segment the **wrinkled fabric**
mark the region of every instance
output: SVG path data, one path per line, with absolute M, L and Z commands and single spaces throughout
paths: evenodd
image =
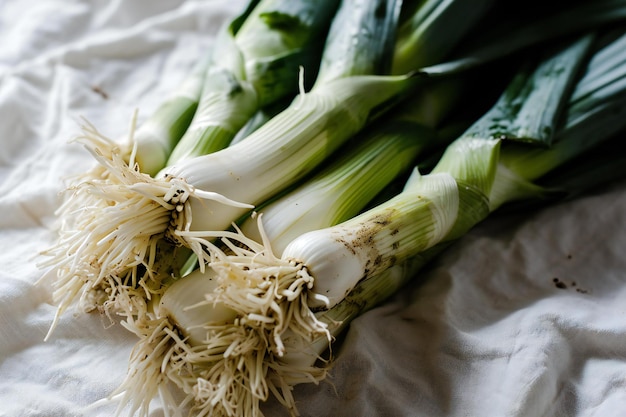
M 626 183 L 614 183 L 572 200 L 522 213 L 494 214 L 428 265 L 408 286 L 382 305 L 354 320 L 335 348 L 336 359 L 326 382 L 295 387 L 294 393 L 301 416 L 520 417 L 606 417 L 626 415 Z M 99 314 L 65 313 L 49 341 L 43 341 L 55 312 L 48 287 L 36 284 L 46 272 L 37 267 L 39 252 L 54 243 L 54 214 L 67 178 L 90 167 L 94 162 L 81 146 L 71 142 L 86 119 L 111 138 L 126 136 L 135 109 L 140 123 L 210 48 L 221 25 L 245 7 L 245 1 L 167 1 L 7 0 L 0 4 L 0 281 L 0 417 L 96 417 L 113 415 L 118 404 L 104 400 L 123 381 L 135 336 Z M 264 407 L 267 416 L 288 415 L 278 404 L 271 400 Z M 155 399 L 151 417 L 166 416 Z

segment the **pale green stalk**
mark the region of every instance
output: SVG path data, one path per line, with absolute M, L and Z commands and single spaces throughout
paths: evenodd
M 204 80 L 204 75 L 208 62 L 207 58 L 197 65 L 192 72 L 166 101 L 158 107 L 154 113 L 143 123 L 139 127 L 133 134 L 133 141 L 136 145 L 134 152 L 134 161 L 138 164 L 141 171 L 149 175 L 154 175 L 164 167 L 170 154 L 189 126 L 197 108 Z
M 171 165 L 186 159 L 210 153 L 227 147 L 241 128 L 249 121 L 258 110 L 287 97 L 293 97 L 298 91 L 298 72 L 301 67 L 313 76 L 316 72 L 324 39 L 337 7 L 338 0 L 263 0 L 249 4 L 249 9 L 241 16 L 233 21 L 218 40 L 218 45 L 213 55 L 197 113 L 184 136 L 171 154 L 167 164 Z
M 334 225 L 355 216 L 387 188 L 398 175 L 408 174 L 408 168 L 430 153 L 445 146 L 453 138 L 438 135 L 435 131 L 457 103 L 466 88 L 465 79 L 450 79 L 425 86 L 419 93 L 400 103 L 391 114 L 386 114 L 371 127 L 361 132 L 337 151 L 338 157 L 332 160 L 319 172 L 285 194 L 279 195 L 254 210 L 262 214 L 265 233 L 271 243 L 274 252 L 280 254 L 290 241 L 304 232 Z M 244 235 L 257 241 L 262 241 L 258 228 L 256 217 L 249 217 L 239 226 Z
M 330 165 L 286 195 L 257 208 L 262 217 L 265 230 L 275 253 L 280 254 L 289 242 L 304 232 L 336 224 L 353 217 L 361 210 L 394 179 L 413 166 L 419 154 L 433 147 L 437 139 L 434 131 L 422 125 L 398 118 L 385 118 L 379 127 L 364 138 L 357 137 L 354 144 L 344 149 L 344 154 Z M 252 216 L 242 223 L 241 230 L 247 236 L 260 242 L 261 238 L 258 230 L 256 216 Z

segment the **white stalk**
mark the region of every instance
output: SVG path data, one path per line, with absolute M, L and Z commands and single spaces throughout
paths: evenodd
M 191 369 L 198 366 L 205 368 L 204 363 L 212 358 L 222 358 L 231 345 L 232 340 L 228 335 L 214 330 L 220 326 L 224 327 L 236 319 L 236 312 L 224 306 L 208 302 L 205 294 L 213 291 L 216 287 L 216 279 L 210 268 L 204 273 L 197 271 L 185 276 L 185 285 L 180 285 L 181 281 L 176 281 L 170 285 L 167 292 L 152 304 L 152 319 L 146 319 L 147 315 L 139 320 L 128 320 L 122 324 L 140 338 L 131 354 L 129 369 L 125 380 L 112 395 L 120 401 L 120 410 L 128 404 L 132 410 L 139 410 L 143 416 L 148 416 L 150 401 L 159 394 L 167 410 L 181 408 L 184 404 L 174 404 L 173 397 L 169 392 L 168 385 L 173 382 L 186 393 L 185 402 L 195 402 L 195 396 L 190 387 L 195 385 Z M 198 348 L 206 345 L 206 349 Z
M 211 190 L 232 199 L 254 205 L 264 202 L 278 192 L 302 178 L 357 132 L 370 118 L 372 109 L 387 102 L 412 85 L 411 79 L 406 77 L 359 76 L 336 80 L 320 86 L 308 93 L 299 95 L 289 108 L 276 116 L 244 140 L 222 151 L 167 168 L 166 175 L 179 178 L 199 189 Z M 170 230 L 170 236 L 185 245 L 192 247 L 201 260 L 207 260 L 193 232 L 201 230 L 200 236 L 208 237 L 212 232 L 227 229 L 231 223 L 246 213 L 246 209 L 235 208 L 205 200 L 191 199 L 185 208 L 186 226 Z
M 327 310 L 342 300 L 361 281 L 439 243 L 450 231 L 457 220 L 459 205 L 459 195 L 457 182 L 448 173 L 421 177 L 416 170 L 404 191 L 393 199 L 339 225 L 306 233 L 295 239 L 287 247 L 280 258 L 273 254 L 268 236 L 264 232 L 260 215 L 258 220 L 263 243 L 258 243 L 239 233 L 220 233 L 228 247 L 229 254 L 224 253 L 208 240 L 195 236 L 214 255 L 209 265 L 219 276 L 219 286 L 207 299 L 223 304 L 236 311 L 251 326 L 262 326 L 268 334 L 268 349 L 280 357 L 286 352 L 282 338 L 287 330 L 308 339 L 323 334 L 330 338 L 327 326 L 316 318 L 313 310 Z
M 308 298 L 312 300 L 327 299 L 327 303 L 309 303 L 310 307 L 328 309 L 340 302 L 355 287 L 358 282 L 378 273 L 411 256 L 429 248 L 440 241 L 452 228 L 458 216 L 459 200 L 458 187 L 454 178 L 446 174 L 429 175 L 420 177 L 417 172 L 402 193 L 388 201 L 339 225 L 307 233 L 297 238 L 289 244 L 283 253 L 283 258 L 302 263 L 314 278 L 314 284 L 311 291 L 318 296 Z

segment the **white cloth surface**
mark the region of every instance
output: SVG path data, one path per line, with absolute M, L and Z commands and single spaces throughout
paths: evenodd
M 571 201 L 526 213 L 496 215 L 481 224 L 427 267 L 415 281 L 391 300 L 352 322 L 339 349 L 329 380 L 318 385 L 301 385 L 294 392 L 302 416 L 547 417 L 551 416 L 606 417 L 626 415 L 626 183 L 616 183 Z M 107 397 L 123 380 L 135 336 L 95 314 L 65 314 L 50 340 L 43 342 L 55 311 L 48 288 L 34 285 L 45 272 L 36 267 L 37 253 L 52 244 L 54 213 L 66 177 L 82 171 L 94 163 L 81 146 L 67 142 L 79 132 L 80 118 L 84 117 L 110 137 L 121 137 L 128 129 L 133 111 L 138 108 L 140 122 L 184 76 L 200 55 L 208 51 L 221 24 L 245 7 L 245 1 L 139 0 L 4 0 L 0 10 L 0 266 L 0 417 L 85 417 L 113 415 L 116 403 L 93 403 Z M 271 400 L 265 408 L 266 416 L 287 415 Z M 156 401 L 152 417 L 164 415 Z M 566 287 L 556 287 L 555 278 Z

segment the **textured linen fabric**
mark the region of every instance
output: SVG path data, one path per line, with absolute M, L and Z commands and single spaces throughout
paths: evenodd
M 392 299 L 353 321 L 336 349 L 337 357 L 328 380 L 316 385 L 300 385 L 294 392 L 302 416 L 421 417 L 618 417 L 626 413 L 626 183 L 615 183 L 570 201 L 523 213 L 496 214 L 453 245 Z M 66 178 L 94 164 L 84 148 L 69 141 L 78 134 L 82 117 L 110 137 L 123 138 L 136 108 L 142 121 L 210 48 L 220 26 L 245 7 L 245 1 L 190 1 L 6 0 L 0 4 L 0 282 L 0 417 L 112 417 L 118 404 L 104 400 L 122 382 L 135 338 L 128 331 L 96 314 L 65 313 L 50 340 L 43 342 L 55 312 L 48 287 L 36 284 L 45 272 L 37 267 L 37 253 L 53 243 L 54 213 Z M 267 417 L 288 415 L 272 400 L 264 407 Z M 158 401 L 154 401 L 152 417 L 164 416 Z

